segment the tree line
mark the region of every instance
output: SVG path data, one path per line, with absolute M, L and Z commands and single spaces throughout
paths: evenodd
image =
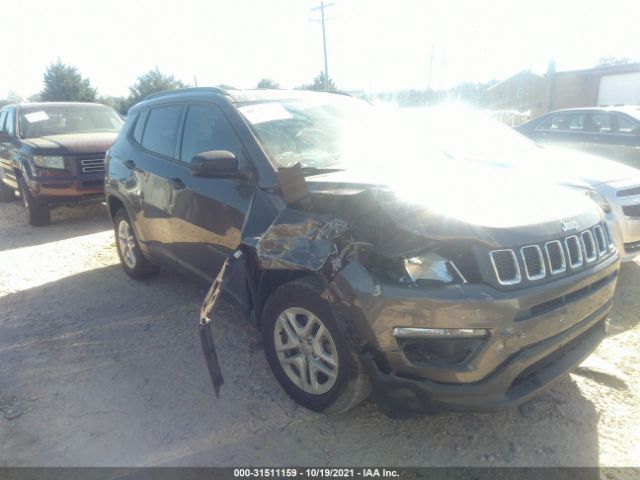
M 185 83 L 171 75 L 163 73 L 157 67 L 139 76 L 136 81 L 129 88 L 129 93 L 128 97 L 107 96 L 99 95 L 98 91 L 91 83 L 89 79 L 82 76 L 77 67 L 57 61 L 49 65 L 43 75 L 43 90 L 27 99 L 29 101 L 62 101 L 95 102 L 102 103 L 111 107 L 124 114 L 134 105 L 150 94 L 192 86 Z M 299 86 L 295 89 L 325 91 L 323 73 L 314 78 L 312 83 Z M 256 88 L 280 89 L 280 85 L 271 78 L 263 78 L 257 83 Z M 20 103 L 25 100 L 13 92 L 10 92 L 6 99 L 0 99 L 0 107 L 7 104 Z M 329 77 L 327 90 L 333 91 L 337 90 L 335 82 Z M 220 84 L 216 87 L 234 90 L 233 86 L 225 84 Z

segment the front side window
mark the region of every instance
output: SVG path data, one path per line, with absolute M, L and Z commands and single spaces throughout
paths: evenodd
M 175 105 L 173 106 L 160 107 L 150 110 L 143 133 L 141 144 L 145 149 L 171 158 L 175 158 L 175 152 L 178 135 L 178 131 L 183 108 L 182 106 Z
M 7 112 L 7 110 L 2 110 L 4 111 L 0 111 L 0 132 L 5 132 L 4 125 Z
M 194 105 L 189 107 L 185 123 L 180 159 L 186 163 L 190 163 L 194 156 L 200 153 L 217 150 L 225 150 L 234 153 L 237 158 L 241 158 L 242 148 L 234 131 L 221 110 L 214 106 Z
M 57 105 L 53 104 L 25 108 L 21 108 L 18 120 L 21 138 L 34 138 L 53 135 L 85 133 L 108 132 L 118 132 L 123 124 L 122 118 L 112 109 L 106 106 L 90 105 Z
M 627 134 L 632 134 L 640 129 L 640 125 L 633 122 L 632 121 L 620 116 L 615 117 L 617 128 L 616 133 Z

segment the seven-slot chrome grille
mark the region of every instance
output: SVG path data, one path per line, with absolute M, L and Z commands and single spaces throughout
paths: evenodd
M 603 222 L 591 228 L 559 240 L 552 240 L 540 245 L 533 244 L 515 248 L 492 250 L 489 254 L 496 278 L 501 285 L 517 285 L 525 279 L 529 281 L 535 281 L 562 274 L 594 264 L 614 251 L 614 247 L 611 235 L 607 225 Z

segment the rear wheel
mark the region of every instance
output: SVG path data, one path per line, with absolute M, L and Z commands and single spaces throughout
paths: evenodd
M 284 389 L 295 401 L 309 409 L 329 413 L 340 413 L 351 409 L 367 397 L 370 392 L 370 382 L 359 357 L 345 338 L 334 317 L 328 304 L 320 295 L 323 289 L 315 278 L 303 278 L 281 286 L 269 297 L 263 313 L 262 333 L 266 356 L 276 378 Z
M 136 280 L 152 277 L 158 273 L 159 267 L 149 262 L 142 252 L 129 219 L 124 209 L 120 209 L 116 214 L 114 218 L 114 225 L 117 251 L 123 268 L 128 275 Z
M 16 198 L 15 191 L 4 183 L 0 177 L 0 202 L 10 202 L 15 200 Z
M 20 177 L 18 181 L 22 203 L 26 213 L 28 222 L 33 226 L 45 226 L 50 224 L 50 210 L 47 202 L 32 196 L 28 188 L 24 179 Z

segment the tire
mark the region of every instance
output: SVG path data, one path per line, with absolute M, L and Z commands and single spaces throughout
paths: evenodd
M 116 246 L 121 265 L 125 272 L 132 278 L 138 280 L 149 278 L 155 275 L 159 272 L 160 268 L 147 259 L 142 252 L 130 221 L 124 209 L 119 209 L 114 217 L 114 227 Z
M 2 178 L 0 178 L 0 202 L 10 202 L 15 200 L 16 198 L 15 191 L 7 185 L 2 181 Z
M 334 414 L 346 412 L 357 405 L 367 397 L 371 391 L 370 380 L 359 357 L 344 336 L 327 302 L 320 297 L 324 286 L 314 277 L 305 277 L 280 286 L 270 296 L 265 306 L 262 317 L 262 331 L 265 354 L 276 379 L 291 398 L 304 407 L 316 411 Z M 288 334 L 283 322 L 288 322 Z
M 50 210 L 47 202 L 32 196 L 28 188 L 24 179 L 21 176 L 18 180 L 21 200 L 26 213 L 29 224 L 33 226 L 46 226 L 50 224 Z

